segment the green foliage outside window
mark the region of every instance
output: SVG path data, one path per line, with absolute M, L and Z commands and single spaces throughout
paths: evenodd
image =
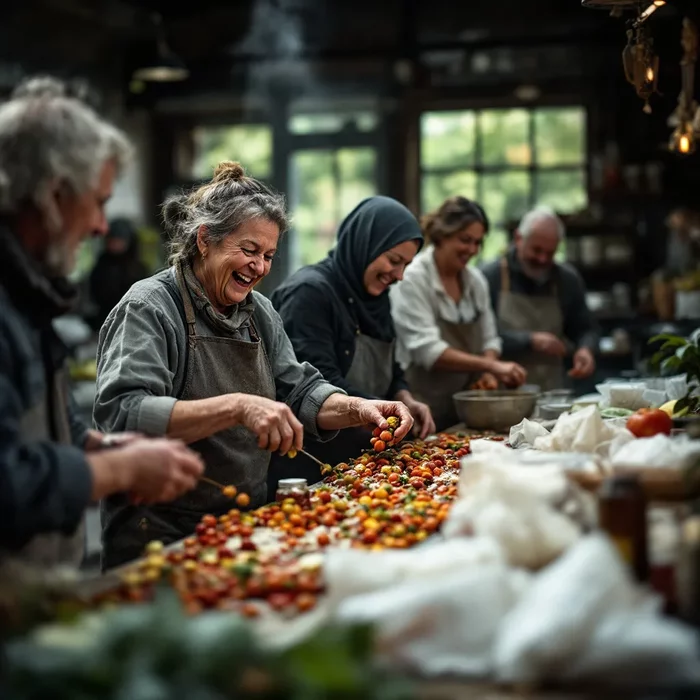
M 459 194 L 477 200 L 484 206 L 492 226 L 480 256 L 482 260 L 494 259 L 504 252 L 508 241 L 506 224 L 517 220 L 529 209 L 539 204 L 550 206 L 561 214 L 570 214 L 585 208 L 588 202 L 586 182 L 586 111 L 581 106 L 531 109 L 496 109 L 438 112 L 427 112 L 421 118 L 422 210 L 429 211 L 439 206 L 445 198 Z M 564 246 L 560 246 L 559 257 L 564 257 Z

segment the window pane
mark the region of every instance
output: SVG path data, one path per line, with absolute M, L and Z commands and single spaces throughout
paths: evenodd
M 339 205 L 341 217 L 346 216 L 360 201 L 377 193 L 375 172 L 376 168 L 376 151 L 372 148 L 348 148 L 338 151 L 338 161 L 340 180 Z
M 436 209 L 449 197 L 459 195 L 472 199 L 476 199 L 477 187 L 477 177 L 474 171 L 462 171 L 441 175 L 424 175 L 422 179 L 422 211 L 427 212 Z
M 290 199 L 293 225 L 291 265 L 292 271 L 301 266 L 315 263 L 322 259 L 335 244 L 337 229 L 343 218 L 363 199 L 376 193 L 376 151 L 371 148 L 348 149 L 337 150 L 307 150 L 294 152 L 291 157 L 290 180 Z
M 526 166 L 530 164 L 532 159 L 529 137 L 529 111 L 522 109 L 513 109 L 509 110 L 485 110 L 480 113 L 479 124 L 482 141 L 482 149 L 481 160 L 483 165 L 505 165 L 503 164 Z
M 552 166 L 561 165 L 578 165 L 584 163 L 586 159 L 586 112 L 581 106 L 571 108 L 563 108 L 539 109 L 535 111 L 535 138 L 536 160 L 538 165 Z
M 537 203 L 548 206 L 563 214 L 573 213 L 586 207 L 588 199 L 587 194 L 585 174 L 584 169 L 570 171 L 538 171 L 536 175 L 536 185 Z
M 475 147 L 475 113 L 471 111 L 450 112 L 435 112 L 423 114 L 421 118 L 421 166 L 425 169 L 431 169 L 469 166 L 473 164 Z
M 482 177 L 483 206 L 494 228 L 504 224 L 509 221 L 518 220 L 528 209 L 531 185 L 529 172 L 506 171 L 501 173 L 485 174 Z
M 198 127 L 194 130 L 194 143 L 195 149 L 193 171 L 194 178 L 211 178 L 214 169 L 221 161 L 228 160 L 239 161 L 250 175 L 263 179 L 270 178 L 272 167 L 272 132 L 270 127 L 265 125 L 238 125 L 210 127 L 206 126 Z
M 338 193 L 334 176 L 334 152 L 327 150 L 298 151 L 292 155 L 291 162 L 290 184 L 293 234 L 292 241 L 292 269 L 318 261 L 332 248 L 336 233 L 335 224 L 337 216 L 336 202 Z
M 478 263 L 489 261 L 493 260 L 501 256 L 506 252 L 508 245 L 508 235 L 506 230 L 502 227 L 493 227 L 485 237 L 481 252 L 478 258 Z M 477 263 L 477 259 L 475 257 L 471 262 Z
M 293 115 L 289 119 L 289 129 L 292 134 L 330 133 L 336 133 L 348 128 L 353 128 L 361 132 L 370 132 L 376 129 L 378 125 L 378 115 L 373 112 L 357 112 L 353 113 L 336 113 L 302 114 Z

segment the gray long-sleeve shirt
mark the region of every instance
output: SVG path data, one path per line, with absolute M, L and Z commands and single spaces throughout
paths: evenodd
M 564 335 L 573 342 L 576 348 L 587 348 L 594 352 L 598 349 L 599 333 L 598 324 L 586 304 L 584 283 L 579 273 L 568 264 L 556 264 L 554 272 L 556 276 L 557 289 L 564 325 Z M 551 294 L 551 287 L 550 283 L 540 284 L 524 274 L 514 249 L 510 248 L 506 256 L 510 275 L 510 288 L 512 292 L 530 296 L 546 296 Z M 503 358 L 516 361 L 524 354 L 531 350 L 531 332 L 526 330 L 518 331 L 502 329 L 499 324 L 499 333 L 503 341 Z M 483 266 L 482 270 L 489 284 L 491 300 L 494 310 L 498 315 L 499 301 L 502 283 L 501 276 L 501 263 L 500 258 Z
M 97 388 L 93 419 L 97 427 L 105 432 L 136 431 L 151 435 L 166 435 L 171 412 L 184 383 L 187 355 L 187 333 L 181 309 L 171 292 L 175 271 L 171 268 L 135 284 L 108 316 L 99 333 L 97 357 Z M 254 307 L 253 318 L 272 368 L 278 400 L 287 403 L 309 434 L 322 439 L 330 439 L 336 432 L 319 432 L 316 421 L 320 407 L 332 393 L 345 393 L 324 380 L 319 372 L 309 364 L 298 362 L 279 316 L 267 298 L 253 291 Z M 217 335 L 206 322 L 196 306 L 197 333 L 210 336 Z

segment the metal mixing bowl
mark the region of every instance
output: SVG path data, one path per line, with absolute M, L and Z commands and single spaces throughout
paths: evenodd
M 516 390 L 498 390 L 494 391 L 462 391 L 453 395 L 453 399 L 459 419 L 469 428 L 480 430 L 505 431 L 525 418 L 529 418 L 534 413 L 538 394 L 534 392 L 528 392 Z

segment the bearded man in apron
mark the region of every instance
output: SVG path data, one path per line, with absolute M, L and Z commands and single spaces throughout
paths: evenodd
M 301 269 L 275 290 L 270 298 L 281 317 L 298 359 L 306 361 L 316 367 L 328 381 L 354 396 L 400 400 L 406 405 L 414 418 L 416 436 L 425 437 L 435 428 L 428 406 L 415 399 L 395 357 L 395 332 L 390 310 L 389 287 L 403 277 L 404 271 L 423 244 L 423 236 L 417 220 L 405 206 L 388 197 L 376 196 L 362 201 L 340 224 L 336 246 L 322 262 Z M 325 462 L 333 464 L 353 458 L 369 447 L 369 435 L 365 429 L 345 430 L 335 439 L 325 444 L 313 444 L 312 452 Z M 319 474 L 315 467 L 305 468 L 300 464 L 294 468 L 303 476 L 317 481 Z M 272 459 L 270 489 L 284 465 L 277 465 Z
M 560 219 L 549 209 L 542 207 L 525 214 L 516 231 L 513 247 L 500 259 L 485 266 L 482 270 L 489 282 L 492 303 L 497 312 L 500 336 L 503 340 L 503 357 L 521 363 L 528 371 L 528 381 L 539 386 L 544 391 L 560 388 L 565 385 L 565 359 L 570 358 L 572 366 L 568 374 L 572 379 L 583 379 L 592 375 L 595 370 L 594 354 L 599 337 L 597 324 L 586 303 L 584 286 L 579 274 L 570 266 L 554 262 L 557 249 L 564 236 L 564 226 Z
M 468 388 L 478 380 L 492 388 L 502 385 L 516 387 L 524 382 L 527 374 L 518 364 L 499 361 L 501 345 L 485 279 L 478 269 L 466 266 L 478 252 L 489 227 L 488 217 L 479 205 L 463 197 L 452 197 L 422 220 L 424 234 L 431 244 L 417 255 L 402 281 L 391 291 L 392 313 L 399 343 L 399 359 L 407 368 L 406 377 L 415 394 L 429 405 L 439 431 L 449 428 L 458 422 L 452 394 Z

